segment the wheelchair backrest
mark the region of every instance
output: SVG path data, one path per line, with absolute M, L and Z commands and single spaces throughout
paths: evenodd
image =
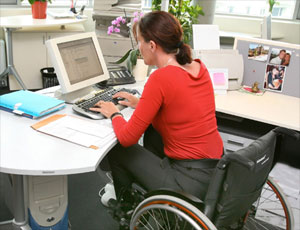
M 245 148 L 232 153 L 225 154 L 219 162 L 216 169 L 207 193 L 205 200 L 205 207 L 204 212 L 213 222 L 217 228 L 225 227 L 229 226 L 247 213 L 254 201 L 258 198 L 267 179 L 269 173 L 271 169 L 274 155 L 276 140 L 276 132 L 271 131 L 253 142 L 252 144 Z

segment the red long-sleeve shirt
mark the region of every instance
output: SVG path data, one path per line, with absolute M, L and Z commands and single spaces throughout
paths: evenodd
M 194 77 L 180 67 L 170 65 L 156 70 L 149 78 L 145 86 L 139 102 L 130 120 L 127 123 L 121 116 L 114 118 L 112 124 L 117 137 L 120 143 L 125 147 L 136 144 L 151 122 L 155 129 L 159 132 L 163 139 L 165 153 L 168 157 L 176 159 L 191 159 L 214 158 L 220 158 L 223 151 L 223 144 L 220 136 L 217 130 L 214 95 L 212 84 L 207 68 L 200 60 L 196 60 L 201 66 L 198 76 Z

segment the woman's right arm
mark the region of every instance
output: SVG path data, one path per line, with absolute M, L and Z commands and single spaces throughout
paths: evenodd
M 119 104 L 127 106 L 132 108 L 135 109 L 139 101 L 139 100 L 140 99 L 135 96 L 127 92 L 122 92 L 122 91 L 117 93 L 112 97 L 115 98 L 119 98 L 117 97 L 123 98 L 126 100 L 122 100 L 118 102 Z
M 147 82 L 145 86 L 141 97 L 132 116 L 128 122 L 120 116 L 116 117 L 112 121 L 113 127 L 116 134 L 117 138 L 121 145 L 125 147 L 130 146 L 137 143 L 139 139 L 148 127 L 152 122 L 160 108 L 163 102 L 163 93 L 159 83 L 155 76 L 151 76 Z

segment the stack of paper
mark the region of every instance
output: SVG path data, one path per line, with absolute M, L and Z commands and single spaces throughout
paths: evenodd
M 75 14 L 72 11 L 68 10 L 59 10 L 61 11 L 55 10 L 56 11 L 52 10 L 47 10 L 47 15 L 48 15 L 56 19 L 67 18 L 75 18 Z
M 0 109 L 31 118 L 37 118 L 58 110 L 65 107 L 65 102 L 61 100 L 25 90 L 18 91 L 7 94 L 0 96 Z
M 136 11 L 141 11 L 142 5 L 142 4 L 141 0 L 94 0 L 94 10 L 95 12 L 100 11 L 105 11 L 120 12 L 124 12 L 125 9 L 127 13 L 132 13 Z
M 111 124 L 108 119 L 106 123 L 104 119 L 103 122 L 96 124 L 90 121 L 87 121 L 81 118 L 73 116 L 57 114 L 52 116 L 33 125 L 32 124 L 32 128 L 38 131 L 60 138 L 89 148 L 96 149 L 100 148 L 104 146 L 115 139 L 116 137 Z
M 110 10 L 114 4 L 118 3 L 118 0 L 94 0 L 94 10 L 104 11 L 109 10 Z
M 141 10 L 142 4 L 141 5 L 141 0 L 120 0 L 117 2 L 119 3 L 114 6 L 116 8 L 124 9 L 128 10 L 137 11 Z

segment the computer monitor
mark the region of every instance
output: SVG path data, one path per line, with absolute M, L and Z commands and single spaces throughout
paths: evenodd
M 73 102 L 79 98 L 88 94 L 94 90 L 93 85 L 101 81 L 109 79 L 109 74 L 95 32 L 90 32 L 88 33 L 84 33 L 51 39 L 46 42 L 46 45 L 60 85 L 60 89 L 55 96 L 68 102 Z

